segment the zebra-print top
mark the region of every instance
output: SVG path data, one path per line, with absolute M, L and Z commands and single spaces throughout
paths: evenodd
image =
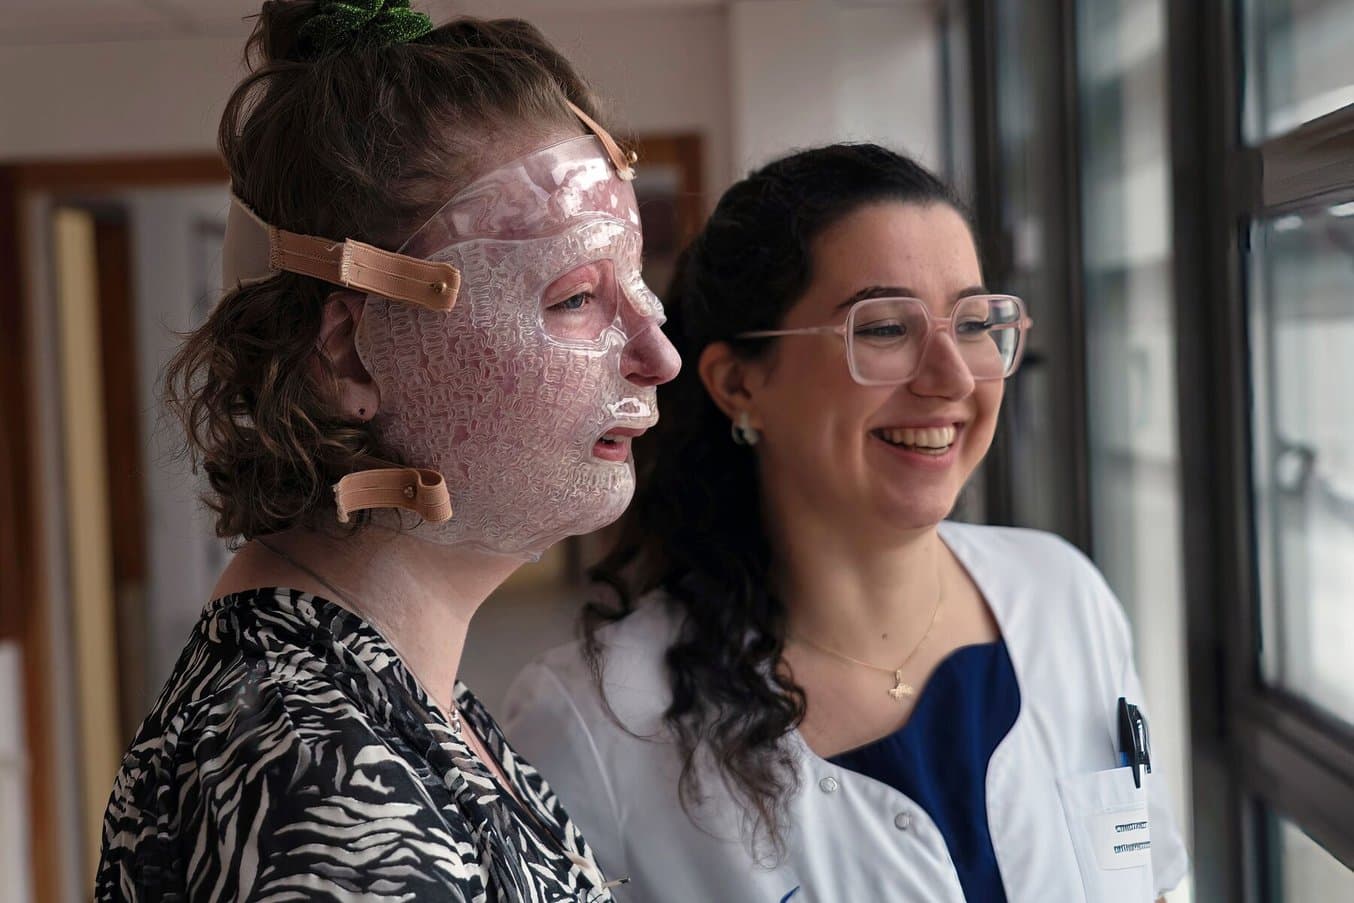
M 229 595 L 207 605 L 164 690 L 122 761 L 104 819 L 102 854 L 95 885 L 96 900 L 346 900 L 531 901 L 611 901 L 588 847 L 539 773 L 514 754 L 490 715 L 461 683 L 455 690 L 460 709 L 498 761 L 521 802 L 504 793 L 412 677 L 390 645 L 368 623 L 333 603 L 296 590 L 266 589 Z

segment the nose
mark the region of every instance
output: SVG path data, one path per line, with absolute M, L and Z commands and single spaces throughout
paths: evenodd
M 637 332 L 630 337 L 622 352 L 620 367 L 622 376 L 632 383 L 645 387 L 659 385 L 670 381 L 678 374 L 681 364 L 680 356 L 661 329 L 661 321 L 655 318 L 650 320 Z
M 974 391 L 976 383 L 968 364 L 964 361 L 954 340 L 948 333 L 938 330 L 930 335 L 919 364 L 919 369 L 909 384 L 910 390 L 916 395 L 928 397 L 939 397 L 951 400 L 959 400 L 967 397 Z

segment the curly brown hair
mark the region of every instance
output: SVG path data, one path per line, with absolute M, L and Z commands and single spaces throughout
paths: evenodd
M 489 163 L 500 138 L 525 139 L 579 124 L 567 102 L 601 120 L 589 88 L 567 60 L 526 21 L 457 19 L 413 41 L 382 46 L 361 43 L 316 57 L 299 33 L 323 6 L 311 0 L 274 0 L 263 5 L 244 53 L 250 72 L 234 90 L 224 111 L 217 138 L 236 194 L 271 224 L 291 232 L 362 241 L 392 250 Z M 239 541 L 332 517 L 332 483 L 359 468 L 402 463 L 370 425 L 345 416 L 337 405 L 337 384 L 326 357 L 316 353 L 324 301 L 336 288 L 312 277 L 284 273 L 265 282 L 229 290 L 201 327 L 189 334 L 165 371 L 164 401 L 186 430 L 184 452 L 209 480 L 208 506 L 215 512 L 217 535 Z

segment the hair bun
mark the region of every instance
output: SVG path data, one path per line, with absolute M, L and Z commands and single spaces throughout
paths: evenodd
M 381 47 L 417 40 L 433 30 L 433 24 L 428 15 L 410 8 L 410 0 L 320 0 L 315 4 L 313 14 L 301 27 L 298 34 L 298 48 L 306 59 L 313 59 L 359 47 Z

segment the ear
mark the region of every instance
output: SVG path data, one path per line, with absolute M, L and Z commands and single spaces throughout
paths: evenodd
M 355 334 L 365 308 L 365 295 L 345 290 L 332 292 L 324 302 L 320 332 L 316 344 L 317 354 L 312 360 L 314 368 L 312 375 L 320 380 L 324 376 L 320 356 L 326 359 L 337 383 L 339 408 L 349 418 L 365 422 L 374 418 L 379 406 L 379 390 L 362 363 L 355 347 Z
M 760 421 L 756 406 L 757 395 L 766 378 L 760 362 L 739 357 L 727 342 L 713 342 L 703 350 L 698 361 L 698 373 L 707 392 L 715 403 L 732 421 L 742 413 L 747 412 L 750 426 L 760 429 Z

